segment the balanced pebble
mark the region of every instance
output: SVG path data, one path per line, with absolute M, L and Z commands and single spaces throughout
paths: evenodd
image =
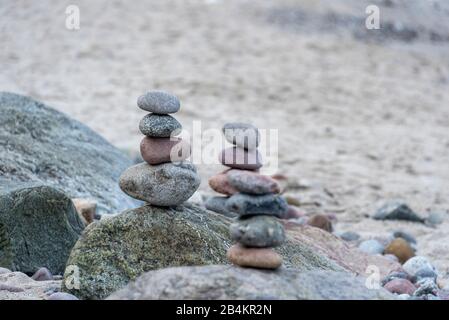
M 258 129 L 254 126 L 250 124 L 242 123 L 227 123 L 222 128 L 224 135 L 227 141 L 235 145 L 248 150 L 253 150 L 257 148 L 259 144 L 260 136 Z
M 146 111 L 158 114 L 165 114 L 176 113 L 180 108 L 180 104 L 179 99 L 175 96 L 166 92 L 160 91 L 151 91 L 139 97 L 137 103 L 138 107 Z
M 237 213 L 242 217 L 254 215 L 270 215 L 275 216 L 281 218 L 285 217 L 288 210 L 288 205 L 286 201 L 281 197 L 276 195 L 260 195 L 258 196 L 239 193 L 230 197 L 227 202 L 226 206 L 228 210 Z
M 230 235 L 232 240 L 241 244 L 247 247 L 275 247 L 281 245 L 285 240 L 285 234 L 283 226 L 276 218 L 267 216 L 256 216 L 245 219 L 239 219 L 230 226 Z
M 227 177 L 226 172 L 222 172 L 224 173 L 220 173 L 213 176 L 209 179 L 209 184 L 212 189 L 217 192 L 226 195 L 232 195 L 239 192 L 239 191 L 232 186 L 229 182 L 228 175 Z
M 127 169 L 122 173 L 119 183 L 121 189 L 127 194 L 134 198 L 145 201 L 151 204 L 159 206 L 170 206 L 179 205 L 191 197 L 198 188 L 200 184 L 200 178 L 194 165 L 186 161 L 177 164 L 167 163 L 152 166 L 146 163 L 141 163 L 133 166 Z
M 227 257 L 231 263 L 243 267 L 247 267 L 267 269 L 275 269 L 279 268 L 282 264 L 282 257 L 271 248 L 246 248 L 239 244 L 234 244 L 236 245 L 231 246 L 227 252 Z
M 241 148 L 235 147 L 223 149 L 219 156 L 219 162 L 226 166 L 237 169 L 250 170 L 256 170 L 262 167 L 262 161 L 261 154 L 256 150 L 248 151 Z
M 167 138 L 156 138 L 144 137 L 141 142 L 140 147 L 140 151 L 143 159 L 148 163 L 153 165 L 170 162 L 177 162 L 182 161 L 190 157 L 191 151 L 190 144 L 179 138 L 165 139 Z
M 280 186 L 277 181 L 270 177 L 253 172 L 244 170 L 233 169 L 226 172 L 226 176 L 227 175 L 229 182 L 234 188 L 243 193 L 263 195 L 264 194 L 276 194 L 280 192 Z
M 139 124 L 139 128 L 142 134 L 151 137 L 167 138 L 180 132 L 183 126 L 173 117 L 169 115 L 148 114 L 144 117 L 143 117 Z

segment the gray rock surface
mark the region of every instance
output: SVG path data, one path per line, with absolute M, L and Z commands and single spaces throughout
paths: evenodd
M 29 274 L 33 274 L 42 267 L 46 267 L 54 274 L 62 274 L 70 252 L 82 232 L 84 226 L 71 200 L 62 191 L 46 186 L 40 186 L 32 187 L 26 186 L 4 193 L 0 191 L 0 266 L 15 271 L 19 271 Z
M 139 124 L 139 129 L 142 134 L 152 137 L 170 137 L 172 133 L 175 134 L 182 129 L 182 125 L 173 117 L 169 115 L 148 114 L 143 117 Z
M 360 300 L 393 299 L 395 297 L 383 289 L 370 290 L 365 285 L 364 279 L 341 272 L 321 271 L 299 272 L 298 270 L 281 268 L 277 271 L 265 271 L 220 265 L 212 265 L 212 266 L 168 268 L 149 272 L 143 275 L 123 289 L 112 294 L 108 299 L 113 300 L 190 299 L 214 300 L 219 299 L 239 300 L 294 299 L 317 300 L 327 299 L 336 300 Z
M 127 196 L 118 188 L 117 182 L 121 172 L 132 164 L 131 160 L 95 132 L 79 122 L 43 104 L 28 97 L 11 93 L 0 92 L 0 190 L 7 190 L 22 182 L 46 184 L 61 189 L 72 198 L 92 198 L 97 201 L 99 213 L 121 211 L 128 208 L 136 206 L 137 202 Z
M 178 164 L 170 163 L 165 163 L 158 165 L 150 165 L 146 163 L 141 163 L 133 166 L 124 171 L 120 177 L 119 184 L 121 189 L 130 196 L 157 206 L 173 206 L 181 204 L 190 198 L 198 188 L 200 184 L 200 178 L 194 165 L 186 161 Z
M 231 218 L 237 217 L 237 214 L 228 210 L 226 207 L 226 203 L 228 199 L 228 197 L 224 197 L 214 196 L 215 197 L 210 197 L 206 200 L 205 204 L 205 208 L 214 212 L 219 213 Z
M 139 97 L 137 103 L 138 107 L 144 110 L 158 114 L 163 114 L 176 113 L 180 108 L 180 104 L 179 99 L 175 96 L 166 92 L 160 91 L 151 91 Z

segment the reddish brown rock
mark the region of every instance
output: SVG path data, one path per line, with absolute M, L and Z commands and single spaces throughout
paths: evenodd
M 232 147 L 225 149 L 220 153 L 219 158 L 220 163 L 226 166 L 237 169 L 250 170 L 256 170 L 262 167 L 262 161 L 261 154 L 257 150 L 253 150 L 249 151 L 238 147 Z
M 191 152 L 189 143 L 186 142 L 179 138 L 151 138 L 146 136 L 142 140 L 140 146 L 140 150 L 142 157 L 148 164 L 153 165 L 171 162 L 178 162 L 186 159 L 190 156 Z
M 333 230 L 332 222 L 331 221 L 328 217 L 328 216 L 320 214 L 317 214 L 313 216 L 308 220 L 308 225 L 322 229 L 328 232 L 332 232 Z
M 275 269 L 279 268 L 282 264 L 282 257 L 271 248 L 246 248 L 239 244 L 234 244 L 236 245 L 231 246 L 227 252 L 227 256 L 230 262 L 236 265 L 243 267 L 247 267 L 267 269 Z
M 390 292 L 398 294 L 407 294 L 411 295 L 415 292 L 416 288 L 409 280 L 400 278 L 397 278 L 392 280 L 385 284 L 384 288 Z
M 385 249 L 384 254 L 392 254 L 396 256 L 401 264 L 405 263 L 406 261 L 415 256 L 413 249 L 407 241 L 401 238 L 397 238 L 395 239 L 389 243 Z
M 272 178 L 268 176 L 253 172 L 245 170 L 231 169 L 226 174 L 229 182 L 234 188 L 243 193 L 260 195 L 267 194 L 276 194 L 280 192 L 280 186 L 277 181 Z
M 228 178 L 226 174 L 227 171 L 223 172 L 213 176 L 209 179 L 209 184 L 212 189 L 217 192 L 226 195 L 232 195 L 239 192 L 239 191 L 232 186 L 229 182 Z

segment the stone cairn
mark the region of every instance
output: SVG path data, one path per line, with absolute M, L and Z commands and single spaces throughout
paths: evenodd
M 285 240 L 285 234 L 283 226 L 277 219 L 284 217 L 288 209 L 288 203 L 279 195 L 280 187 L 277 181 L 268 176 L 261 175 L 258 170 L 262 167 L 261 156 L 257 149 L 259 144 L 260 136 L 258 129 L 251 125 L 240 123 L 228 123 L 223 128 L 225 139 L 235 146 L 223 150 L 218 158 L 222 164 L 231 168 L 210 178 L 209 184 L 214 191 L 226 195 L 226 197 L 212 197 L 206 203 L 206 208 L 213 211 L 224 214 L 232 212 L 238 215 L 235 222 L 230 226 L 230 235 L 235 244 L 229 248 L 227 255 L 229 260 L 238 266 L 268 269 L 276 269 L 282 265 L 282 257 L 271 248 L 281 245 Z
M 190 144 L 175 136 L 181 132 L 182 126 L 175 118 L 169 115 L 178 112 L 181 104 L 176 96 L 160 91 L 151 91 L 139 97 L 137 103 L 138 107 L 149 112 L 140 122 L 139 129 L 145 136 L 141 142 L 140 149 L 142 157 L 145 161 L 129 168 L 122 173 L 119 183 L 121 189 L 130 196 L 156 206 L 175 206 L 181 204 L 191 197 L 200 185 L 200 178 L 194 165 L 186 160 L 191 155 Z

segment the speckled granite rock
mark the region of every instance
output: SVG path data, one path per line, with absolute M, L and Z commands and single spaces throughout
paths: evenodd
M 218 299 L 231 300 L 243 299 L 248 300 L 282 299 L 323 300 L 363 300 L 394 299 L 394 296 L 382 288 L 375 290 L 371 290 L 366 287 L 363 279 L 344 272 L 318 271 L 300 272 L 299 270 L 282 268 L 274 272 L 251 269 L 247 269 L 222 265 L 168 268 L 149 272 L 143 275 L 123 289 L 111 295 L 108 299 L 117 300 L 184 299 L 214 300 Z

